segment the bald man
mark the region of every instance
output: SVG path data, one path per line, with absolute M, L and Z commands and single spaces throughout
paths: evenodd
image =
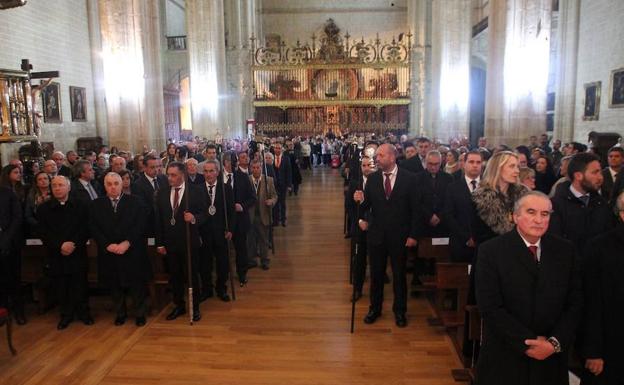
M 375 322 L 382 312 L 384 280 L 388 257 L 390 260 L 393 273 L 393 286 L 394 296 L 393 311 L 395 315 L 395 322 L 398 327 L 406 327 L 407 321 L 406 248 L 416 246 L 416 238 L 422 234 L 421 224 L 423 220 L 419 214 L 416 196 L 413 192 L 416 188 L 416 176 L 405 169 L 399 169 L 396 163 L 397 151 L 395 147 L 389 144 L 384 144 L 377 149 L 376 158 L 378 170 L 368 177 L 364 191 L 359 190 L 354 193 L 354 200 L 361 203 L 360 216 L 358 224 L 362 231 L 368 231 L 368 241 L 371 272 L 370 301 L 370 309 L 363 322 L 369 324 Z
M 45 202 L 38 208 L 37 213 L 41 237 L 47 252 L 50 274 L 55 282 L 59 304 L 60 320 L 57 326 L 59 330 L 66 329 L 76 316 L 86 325 L 93 325 L 93 319 L 89 313 L 88 300 L 88 283 L 87 279 L 88 263 L 86 248 L 86 244 L 88 237 L 88 226 L 87 205 L 82 201 L 70 196 L 71 185 L 69 179 L 64 176 L 56 176 L 51 180 L 52 199 Z
M 98 250 L 98 271 L 100 283 L 106 286 L 110 287 L 116 314 L 114 324 L 118 326 L 125 324 L 128 314 L 126 304 L 126 296 L 131 295 L 135 309 L 135 324 L 140 327 L 145 325 L 147 309 L 146 298 L 146 284 L 152 277 L 151 263 L 142 244 L 146 241 L 142 236 L 145 218 L 145 212 L 138 196 L 122 194 L 122 180 L 118 173 L 110 172 L 104 177 L 104 184 L 106 195 L 93 201 L 89 216 L 91 233 L 97 242 Z

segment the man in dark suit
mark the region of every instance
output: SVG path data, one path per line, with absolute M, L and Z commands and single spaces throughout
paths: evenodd
M 167 320 L 173 320 L 186 313 L 184 297 L 185 291 L 184 285 L 188 282 L 188 276 L 191 276 L 193 291 L 193 321 L 197 322 L 202 318 L 199 309 L 199 249 L 201 245 L 201 240 L 199 234 L 199 227 L 205 222 L 207 213 L 206 199 L 199 188 L 185 182 L 185 167 L 183 163 L 177 162 L 170 162 L 166 168 L 168 185 L 160 187 L 155 198 L 154 214 L 155 222 L 155 243 L 157 252 L 162 255 L 166 255 L 175 307 L 167 317 Z M 189 271 L 187 249 L 187 235 L 190 239 L 191 259 L 191 275 Z
M 74 166 L 74 172 L 75 178 L 71 183 L 71 189 L 70 194 L 72 198 L 82 201 L 84 203 L 88 203 L 96 199 L 102 195 L 102 191 L 101 188 L 95 179 L 95 172 L 91 163 L 86 160 L 78 160 Z
M 144 236 L 153 237 L 155 232 L 154 227 L 155 220 L 154 217 L 154 198 L 159 189 L 168 187 L 167 177 L 159 173 L 159 169 L 162 163 L 159 159 L 151 155 L 146 155 L 143 161 L 144 171 L 134 182 L 131 189 L 134 195 L 141 197 L 145 206 L 146 211 L 144 215 L 146 223 Z
M 417 175 L 417 185 L 422 191 L 420 202 L 420 206 L 424 212 L 424 222 L 425 236 L 430 237 L 447 237 L 449 233 L 448 227 L 443 219 L 443 215 L 446 193 L 449 184 L 453 182 L 452 176 L 440 170 L 442 162 L 441 154 L 436 150 L 431 150 L 426 157 L 426 169 Z
M 188 158 L 185 162 L 186 167 L 188 176 L 187 177 L 189 183 L 198 186 L 202 186 L 205 182 L 204 178 L 202 174 L 198 168 L 198 161 L 194 158 Z
M 88 300 L 88 262 L 86 248 L 86 243 L 88 239 L 88 208 L 87 203 L 71 196 L 69 179 L 63 176 L 56 176 L 51 182 L 51 186 L 53 198 L 43 203 L 37 211 L 41 237 L 47 252 L 47 259 L 49 266 L 49 272 L 53 279 L 56 288 L 61 319 L 57 326 L 59 330 L 65 329 L 73 320 L 75 315 L 87 325 L 95 323 L 89 313 Z
M 483 342 L 476 370 L 476 385 L 512 385 L 529 384 L 568 385 L 568 356 L 581 315 L 582 305 L 582 296 L 578 262 L 576 258 L 574 245 L 558 237 L 547 234 L 552 206 L 548 197 L 541 192 L 533 191 L 520 198 L 515 204 L 513 218 L 516 225 L 515 229 L 484 243 L 479 247 L 476 271 L 476 287 L 477 301 L 483 321 Z
M 240 285 L 243 286 L 247 283 L 247 273 L 249 262 L 247 246 L 247 234 L 250 230 L 251 224 L 250 222 L 249 209 L 256 204 L 257 199 L 248 175 L 236 168 L 235 167 L 235 153 L 229 154 L 227 152 L 223 158 L 223 166 L 222 179 L 233 191 L 234 196 L 235 216 L 235 222 L 231 228 L 233 235 L 233 242 L 236 254 L 236 258 L 237 274 L 239 278 Z
M 450 231 L 450 237 L 449 244 L 451 261 L 473 263 L 476 244 L 473 229 L 474 228 L 473 221 L 476 215 L 474 206 L 471 199 L 472 193 L 479 186 L 482 167 L 482 156 L 480 152 L 474 150 L 466 154 L 466 158 L 461 179 L 457 180 L 448 186 L 443 215 Z
M 91 233 L 96 241 L 98 248 L 98 272 L 100 284 L 110 287 L 116 316 L 114 324 L 118 326 L 123 325 L 127 319 L 126 296 L 131 296 L 135 309 L 135 325 L 144 326 L 146 322 L 147 307 L 146 298 L 146 284 L 152 278 L 151 263 L 144 251 L 144 246 L 140 244 L 146 240 L 142 237 L 145 217 L 141 214 L 142 204 L 139 198 L 133 195 L 122 194 L 122 181 L 119 175 L 111 172 L 106 175 L 104 179 L 106 195 L 97 199 L 92 203 L 89 218 Z
M 289 158 L 283 155 L 282 151 L 283 151 L 281 143 L 275 143 L 273 147 L 274 153 L 274 164 L 276 187 L 278 195 L 278 201 L 273 210 L 274 224 L 280 222 L 285 228 L 286 224 L 286 199 L 288 192 L 292 190 L 292 170 Z
M 236 227 L 235 219 L 234 194 L 231 187 L 219 177 L 220 165 L 216 160 L 206 160 L 203 166 L 205 183 L 202 188 L 203 198 L 208 205 L 206 211 L 205 219 L 199 229 L 202 239 L 201 257 L 200 266 L 202 286 L 202 299 L 213 296 L 213 281 L 212 277 L 213 265 L 216 261 L 216 294 L 223 302 L 229 302 L 230 298 L 227 292 L 227 283 L 229 276 L 228 240 L 232 239 L 232 229 Z
M 361 202 L 359 226 L 361 230 L 368 231 L 368 244 L 371 270 L 370 309 L 363 322 L 370 324 L 374 322 L 382 313 L 384 279 L 388 256 L 392 265 L 394 300 L 393 309 L 396 325 L 404 328 L 407 324 L 406 314 L 407 306 L 406 259 L 406 247 L 416 247 L 416 238 L 420 235 L 419 226 L 422 220 L 417 213 L 417 204 L 414 192 L 416 180 L 412 173 L 398 168 L 396 164 L 397 151 L 393 145 L 383 144 L 377 151 L 377 164 L 379 171 L 371 174 L 367 181 L 365 191 L 359 190 L 354 194 L 354 200 Z M 368 213 L 368 219 L 363 215 Z
M 621 172 L 624 159 L 624 149 L 621 147 L 612 147 L 608 153 L 608 166 L 602 170 L 603 179 L 604 179 L 601 189 L 601 194 L 607 201 L 612 202 L 617 197 L 612 195 L 615 182 L 618 174 Z
M 55 151 L 52 156 L 52 160 L 56 163 L 57 169 L 57 174 L 60 175 L 68 177 L 68 178 L 72 176 L 71 173 L 71 168 L 64 164 L 65 160 L 65 156 L 62 152 L 58 151 Z
M 421 159 L 419 156 L 418 151 L 414 144 L 411 142 L 406 142 L 404 145 L 404 150 L 406 159 L 400 162 L 399 167 L 400 167 L 415 174 L 421 173 L 424 169 Z
M 619 366 L 624 360 L 624 352 L 621 348 L 624 344 L 624 332 L 622 328 L 624 321 L 624 263 L 621 252 L 624 248 L 624 193 L 615 199 L 619 222 L 616 228 L 589 241 L 585 251 L 583 271 L 584 275 L 585 303 L 581 353 L 584 357 L 586 370 L 582 375 L 582 384 L 624 385 L 624 374 Z
M 20 231 L 22 224 L 23 216 L 18 197 L 11 188 L 0 186 L 0 307 L 8 308 L 13 311 L 13 315 L 17 323 L 21 325 L 26 324 L 26 319 L 24 315 L 23 302 L 20 291 L 21 273 L 21 253 L 22 242 Z
M 359 230 L 358 221 L 360 217 L 368 218 L 367 213 L 362 213 L 358 212 L 358 204 L 354 199 L 355 192 L 359 190 L 364 191 L 369 177 L 375 170 L 373 159 L 367 156 L 362 156 L 360 170 L 360 180 L 352 179 L 349 184 L 347 195 L 347 207 L 350 217 L 355 219 L 351 224 L 352 243 L 353 267 L 353 284 L 355 287 L 355 296 L 354 300 L 358 300 L 362 296 L 363 286 L 366 274 L 367 246 L 367 231 Z
M 571 181 L 567 188 L 559 190 L 552 199 L 553 211 L 549 232 L 569 240 L 577 246 L 577 250 L 584 250 L 585 244 L 588 240 L 611 229 L 614 224 L 614 216 L 607 202 L 598 192 L 603 181 L 599 157 L 591 153 L 580 153 L 573 156 L 568 167 L 568 174 Z

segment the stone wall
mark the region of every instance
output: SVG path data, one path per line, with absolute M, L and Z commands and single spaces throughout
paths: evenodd
M 62 123 L 56 124 L 47 123 L 43 125 L 41 141 L 54 141 L 56 149 L 64 151 L 75 148 L 77 137 L 96 136 L 91 59 L 86 0 L 29 0 L 26 5 L 18 8 L 0 11 L 0 68 L 9 69 L 19 69 L 22 59 L 29 59 L 36 71 L 60 71 L 60 78 L 54 79 L 61 85 L 61 109 Z M 72 122 L 70 106 L 69 86 L 86 87 L 86 102 L 87 122 Z M 40 80 L 34 80 L 33 84 L 38 84 Z

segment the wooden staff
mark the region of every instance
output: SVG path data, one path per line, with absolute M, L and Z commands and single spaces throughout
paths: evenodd
M 185 220 L 186 234 L 186 248 L 187 260 L 188 282 L 188 306 L 189 320 L 191 327 L 193 324 L 193 286 L 192 279 L 193 275 L 192 270 L 192 261 L 191 240 L 190 223 Z M 185 203 L 185 212 L 188 212 L 189 208 L 189 204 L 190 186 L 188 182 L 188 175 L 185 169 L 185 195 L 184 199 Z
M 356 257 L 357 259 L 359 248 L 359 236 L 360 232 L 359 225 L 356 225 L 355 233 L 353 236 L 355 240 L 355 251 L 351 260 L 351 272 L 350 276 L 352 285 L 352 295 L 351 302 L 352 300 L 351 317 L 351 326 L 350 331 L 353 335 L 354 331 L 355 307 L 356 301 L 355 299 L 356 295 L 356 286 L 354 274 L 355 274 L 355 270 L 354 266 Z M 359 221 L 360 209 L 360 203 L 359 200 L 356 204 L 356 218 L 353 220 Z
M 226 239 L 227 247 L 227 256 L 229 268 L 230 277 L 229 278 L 232 294 L 232 300 L 235 301 L 236 299 L 236 295 L 234 281 L 234 270 L 230 259 L 231 239 Z M 226 196 L 225 181 L 221 180 L 222 184 L 223 200 L 224 211 L 225 229 L 226 233 L 230 231 L 228 217 L 228 209 Z M 226 153 L 224 152 L 221 157 L 222 177 L 225 173 L 224 162 L 224 158 Z

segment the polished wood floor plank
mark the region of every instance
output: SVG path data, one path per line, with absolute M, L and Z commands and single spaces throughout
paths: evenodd
M 443 385 L 455 384 L 449 371 L 459 363 L 443 330 L 428 327 L 425 319 L 433 313 L 425 299 L 410 300 L 408 304 L 408 328 L 400 329 L 395 327 L 391 310 L 391 285 L 386 286 L 386 299 L 383 317 L 373 325 L 365 325 L 362 321 L 368 306 L 366 298 L 357 303 L 356 334 L 349 334 L 350 309 L 348 277 L 349 243 L 342 235 L 343 217 L 342 181 L 337 170 L 318 169 L 306 173 L 300 194 L 288 200 L 288 228 L 275 227 L 276 252 L 269 271 L 251 270 L 249 286 L 237 290 L 238 301 L 228 304 L 212 298 L 201 305 L 203 320 L 191 327 L 184 318 L 167 322 L 164 317 L 170 308 L 149 319 L 146 328 L 135 328 L 131 318 L 122 328 L 113 326 L 107 298 L 96 298 L 92 305 L 97 324 L 89 327 L 74 322 L 66 331 L 56 332 L 57 315 L 53 312 L 42 316 L 32 316 L 28 325 L 16 328 L 15 343 L 20 353 L 14 358 L 0 348 L 0 384 L 100 384 L 104 385 L 137 384 L 217 384 L 282 385 L 352 384 Z

